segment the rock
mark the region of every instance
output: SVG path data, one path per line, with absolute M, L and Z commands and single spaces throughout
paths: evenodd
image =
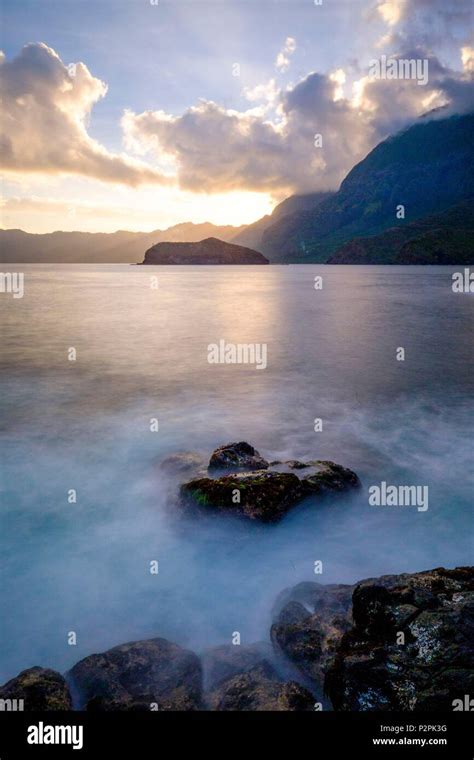
M 268 463 L 252 446 L 245 442 L 227 444 L 215 450 L 210 459 L 209 470 L 211 475 L 215 470 L 224 469 L 228 473 L 219 477 L 199 477 L 181 485 L 181 505 L 196 507 L 203 511 L 212 510 L 237 515 L 264 522 L 275 522 L 281 519 L 291 507 L 306 497 L 323 496 L 329 491 L 339 492 L 360 487 L 360 481 L 354 472 L 330 461 L 314 460 L 306 463 L 295 460 Z M 304 477 L 300 478 L 295 474 L 294 470 L 304 470 Z M 244 472 L 235 472 L 243 467 Z
M 313 709 L 315 700 L 309 691 L 294 681 L 281 682 L 274 668 L 265 660 L 250 669 L 225 681 L 220 685 L 219 693 L 215 695 L 215 711 L 308 711 Z
M 197 264 L 212 265 L 268 264 L 269 262 L 262 254 L 252 249 L 226 242 L 214 237 L 210 237 L 198 242 L 160 242 L 147 250 L 142 265 L 193 265 Z
M 204 674 L 204 685 L 206 706 L 211 710 L 216 710 L 219 703 L 226 689 L 225 684 L 232 679 L 245 673 L 264 663 L 269 667 L 273 654 L 271 645 L 265 641 L 245 646 L 224 645 L 212 648 L 204 652 L 201 657 Z
M 375 710 L 422 711 L 453 710 L 453 701 L 474 692 L 474 567 L 464 567 L 451 570 L 440 568 L 420 573 L 388 576 L 361 582 L 353 592 L 353 626 L 340 640 L 336 656 L 325 677 L 325 687 L 335 709 L 355 711 Z
M 205 462 L 201 456 L 193 452 L 176 452 L 163 459 L 159 464 L 159 470 L 171 476 L 182 475 L 189 475 L 205 469 Z
M 257 665 L 260 661 L 272 658 L 272 646 L 266 642 L 258 642 L 247 646 L 239 645 L 221 645 L 207 650 L 201 655 L 204 677 L 204 686 L 206 691 L 212 691 L 218 684 L 246 671 Z
M 320 460 L 308 462 L 306 466 L 313 468 L 314 472 L 302 478 L 302 483 L 306 492 L 312 494 L 321 493 L 325 491 L 344 491 L 352 488 L 356 488 L 360 487 L 360 482 L 358 476 L 352 471 L 330 461 Z M 302 463 L 298 463 L 300 467 Z
M 252 472 L 237 473 L 214 479 L 210 478 L 197 478 L 181 486 L 182 504 L 208 511 L 213 510 L 217 512 L 244 516 L 250 519 L 265 522 L 277 522 L 304 495 L 300 481 L 295 474 L 271 472 L 263 470 Z M 235 494 L 238 490 L 241 502 L 235 502 Z
M 65 680 L 61 674 L 53 670 L 36 666 L 25 670 L 15 677 L 0 687 L 0 700 L 24 700 L 23 711 L 68 711 L 72 709 L 72 702 L 68 687 Z
M 354 586 L 344 585 L 324 585 L 316 583 L 301 583 L 290 591 L 283 592 L 278 601 L 273 624 L 271 628 L 271 638 L 275 648 L 283 653 L 300 672 L 314 684 L 318 693 L 322 696 L 325 672 L 332 662 L 337 646 L 342 636 L 351 627 L 351 597 Z
M 83 659 L 71 669 L 70 676 L 81 697 L 82 703 L 92 710 L 137 710 L 150 709 L 151 703 L 157 703 L 160 710 L 174 710 L 187 711 L 200 709 L 202 698 L 202 671 L 199 659 L 194 653 L 162 638 L 156 638 L 119 645 L 101 654 L 94 654 Z
M 228 470 L 245 469 L 246 471 L 259 470 L 268 468 L 268 462 L 249 444 L 243 441 L 236 443 L 229 443 L 218 448 L 212 453 L 209 464 L 209 470 L 223 469 Z

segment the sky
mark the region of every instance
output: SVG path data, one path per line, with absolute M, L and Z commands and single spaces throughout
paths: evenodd
M 430 112 L 432 118 L 474 110 L 474 26 L 470 0 L 189 0 L 2 0 L 0 87 L 2 102 L 0 141 L 2 173 L 0 226 L 39 233 L 57 230 L 112 231 L 123 229 L 149 231 L 186 221 L 241 225 L 257 220 L 290 194 L 337 189 L 347 172 L 381 140 Z M 426 82 L 395 67 L 393 79 L 382 79 L 373 62 L 426 61 L 428 76 Z

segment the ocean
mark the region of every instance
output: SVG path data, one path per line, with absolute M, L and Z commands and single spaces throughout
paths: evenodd
M 84 656 L 132 640 L 161 636 L 198 651 L 230 641 L 238 630 L 242 644 L 268 639 L 273 604 L 280 591 L 304 580 L 326 583 L 350 583 L 367 577 L 472 563 L 473 424 L 473 334 L 474 294 L 452 292 L 452 267 L 345 266 L 143 267 L 120 265 L 24 265 L 24 298 L 0 294 L 2 565 L 0 682 L 35 664 L 64 671 Z M 208 458 L 218 444 L 246 440 L 268 459 L 329 459 L 355 470 L 363 483 L 360 491 L 318 504 L 308 502 L 296 507 L 276 526 L 214 516 L 180 520 L 171 486 L 158 466 L 163 458 L 177 451 L 194 451 Z M 430 508 L 370 506 L 367 489 L 379 483 L 427 486 Z M 220 343 L 265 345 L 266 365 L 209 363 L 208 345 Z M 151 561 L 158 561 L 159 574 L 150 573 Z M 322 562 L 323 574 L 313 573 L 317 561 Z M 69 633 L 76 633 L 76 645 L 68 644 Z M 315 431 L 315 419 L 322 419 L 322 430 Z M 314 288 L 317 276 L 322 277 L 322 289 Z

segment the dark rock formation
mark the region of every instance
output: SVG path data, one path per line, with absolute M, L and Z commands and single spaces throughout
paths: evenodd
M 268 260 L 261 253 L 246 247 L 225 242 L 213 237 L 197 242 L 162 242 L 158 243 L 147 250 L 142 265 L 193 265 L 197 264 L 216 265 L 269 264 Z
M 202 696 L 202 671 L 198 656 L 162 638 L 127 643 L 113 648 L 101 654 L 95 654 L 87 657 L 75 665 L 70 672 L 70 676 L 81 697 L 82 704 L 91 710 L 150 710 L 151 703 L 156 703 L 159 710 L 177 710 L 186 711 L 200 709 Z
M 218 448 L 212 453 L 209 464 L 209 470 L 218 469 L 230 470 L 243 469 L 247 471 L 265 469 L 268 467 L 268 463 L 251 445 L 246 442 L 239 442 L 237 443 L 229 443 Z
M 214 709 L 218 711 L 308 711 L 313 709 L 315 700 L 309 691 L 294 681 L 282 682 L 274 669 L 267 661 L 264 660 L 246 671 L 222 682 L 213 695 Z
M 33 667 L 23 671 L 18 675 L 0 687 L 0 700 L 23 700 L 23 711 L 68 711 L 72 709 L 72 702 L 68 687 L 65 680 L 61 674 L 53 670 L 39 667 Z
M 339 644 L 336 657 L 326 676 L 325 688 L 336 710 L 364 711 L 413 710 L 419 711 L 452 710 L 454 701 L 474 692 L 474 567 L 465 567 L 452 570 L 441 568 L 426 572 L 383 577 L 362 582 L 355 589 L 353 595 L 353 628 L 344 635 Z
M 287 462 L 274 462 L 270 464 L 251 446 L 246 441 L 227 445 L 216 449 L 211 457 L 209 469 L 211 474 L 218 468 L 226 470 L 228 474 L 218 477 L 198 477 L 182 485 L 180 492 L 182 505 L 203 510 L 212 510 L 246 517 L 250 519 L 266 522 L 275 522 L 282 518 L 290 508 L 307 496 L 320 497 L 329 492 L 339 492 L 359 487 L 360 481 L 355 473 L 332 462 L 321 460 L 316 460 L 305 463 L 294 460 Z M 304 477 L 298 477 L 293 470 L 304 470 Z M 241 468 L 245 468 L 244 472 L 234 472 Z M 234 471 L 229 474 L 229 468 Z
M 250 645 L 221 645 L 205 651 L 201 656 L 204 678 L 204 689 L 208 692 L 214 690 L 217 685 L 232 678 L 236 675 L 241 674 L 255 666 L 263 660 L 272 658 L 272 646 L 266 642 L 258 642 Z
M 192 480 L 181 487 L 182 504 L 204 509 L 244 516 L 250 519 L 265 522 L 276 522 L 303 496 L 302 484 L 296 475 L 288 473 L 281 473 L 259 470 L 254 472 L 236 473 L 218 478 L 199 478 Z M 240 502 L 235 502 L 236 491 L 240 496 Z
M 352 471 L 330 461 L 324 460 L 310 461 L 306 466 L 312 468 L 312 472 L 301 479 L 301 481 L 305 492 L 309 494 L 316 494 L 331 491 L 344 491 L 352 488 L 356 488 L 360 487 L 360 482 L 358 476 Z M 299 465 L 298 469 L 301 469 L 301 463 L 296 463 Z
M 281 594 L 275 606 L 274 622 L 271 628 L 271 639 L 276 649 L 284 654 L 310 682 L 314 684 L 319 694 L 322 695 L 325 673 L 334 656 L 338 644 L 342 636 L 351 626 L 351 595 L 354 587 L 349 585 L 325 585 L 307 582 L 299 584 L 294 588 Z

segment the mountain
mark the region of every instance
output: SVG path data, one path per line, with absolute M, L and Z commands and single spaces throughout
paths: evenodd
M 155 243 L 163 241 L 176 242 L 187 241 L 191 242 L 201 240 L 206 237 L 215 236 L 223 240 L 231 240 L 243 227 L 217 226 L 207 222 L 202 224 L 184 223 L 178 224 L 165 230 L 157 230 L 148 233 L 124 231 L 118 231 L 114 233 L 58 232 L 42 234 L 32 234 L 16 229 L 0 230 L 0 263 L 133 263 L 142 257 L 145 250 Z
M 395 226 L 402 229 L 416 220 L 442 212 L 458 203 L 474 197 L 474 113 L 429 121 L 421 121 L 379 144 L 358 164 L 348 174 L 337 193 L 322 201 L 315 208 L 297 211 L 282 217 L 264 231 L 260 249 L 273 263 L 306 262 L 325 262 L 343 245 L 356 238 L 373 236 Z M 399 204 L 405 207 L 405 219 L 397 219 L 396 212 Z
M 302 195 L 293 195 L 285 199 L 274 208 L 271 214 L 265 216 L 253 223 L 246 226 L 242 231 L 238 232 L 232 240 L 232 242 L 260 250 L 262 245 L 262 240 L 265 230 L 277 221 L 283 217 L 296 212 L 315 208 L 321 202 L 334 194 L 329 192 L 316 192 Z
M 329 264 L 474 264 L 474 199 L 458 204 L 439 214 L 429 216 L 401 227 L 393 227 L 378 235 L 366 238 L 356 238 L 340 247 L 328 260 Z
M 268 260 L 260 253 L 249 248 L 225 242 L 213 237 L 197 242 L 162 242 L 155 245 L 146 251 L 142 264 L 147 265 L 237 265 L 241 264 L 252 265 L 269 264 Z

